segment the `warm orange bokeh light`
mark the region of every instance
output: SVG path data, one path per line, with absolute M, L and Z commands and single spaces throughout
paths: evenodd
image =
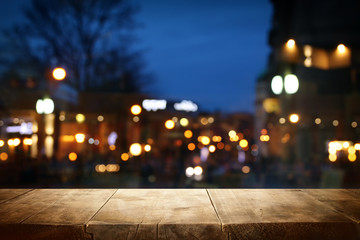
M 8 158 L 8 154 L 4 152 L 0 154 L 0 160 L 2 161 L 6 161 Z
M 72 153 L 69 153 L 68 157 L 70 161 L 76 161 L 77 159 L 77 154 L 74 152 L 70 152 Z
M 121 158 L 123 161 L 127 161 L 129 158 L 129 154 L 125 153 L 124 152 L 121 156 Z
M 184 136 L 187 138 L 191 138 L 193 135 L 192 131 L 191 130 L 187 130 L 184 132 Z
M 189 143 L 188 145 L 188 149 L 191 151 L 195 150 L 196 147 L 194 143 Z

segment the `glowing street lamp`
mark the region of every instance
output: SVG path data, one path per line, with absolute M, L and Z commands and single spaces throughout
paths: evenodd
M 54 110 L 55 106 L 53 100 L 52 100 L 49 98 L 43 98 L 45 99 L 41 99 L 37 100 L 36 105 L 36 110 L 38 114 L 51 114 Z
M 140 105 L 133 105 L 130 109 L 131 113 L 134 115 L 139 115 L 141 113 L 142 109 Z
M 54 79 L 59 81 L 64 80 L 66 76 L 66 72 L 65 69 L 61 68 L 55 68 L 52 73 L 52 74 L 54 78 Z

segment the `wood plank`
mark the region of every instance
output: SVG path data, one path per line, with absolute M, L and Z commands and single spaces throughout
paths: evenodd
M 225 239 L 221 230 L 221 225 L 205 189 L 119 189 L 116 193 L 88 224 L 87 231 L 93 234 L 95 239 Z
M 316 199 L 317 199 L 335 210 L 340 214 L 360 224 L 360 189 L 307 189 L 303 191 Z
M 322 202 L 318 201 L 301 190 L 260 189 L 212 189 L 208 191 L 223 226 L 224 231 L 229 232 L 230 239 L 358 239 L 357 224 L 353 222 L 349 219 L 341 215 Z
M 17 198 L 4 202 L 0 204 L 0 216 L 2 216 L 0 219 L 0 223 L 13 224 L 20 223 L 24 221 L 28 218 L 52 205 L 57 201 L 63 197 L 65 193 L 72 190 L 58 189 L 53 190 L 47 189 L 37 189 L 21 195 Z
M 106 202 L 117 190 L 115 189 L 73 189 L 65 190 L 57 189 L 53 190 L 47 189 L 48 194 L 52 194 L 59 191 L 65 191 L 61 198 L 59 199 L 47 208 L 42 210 L 28 218 L 22 223 L 31 224 L 50 224 L 73 225 L 85 225 Z
M 358 189 L 304 189 L 303 191 L 309 195 L 320 201 L 331 200 L 360 200 L 360 190 Z
M 30 191 L 32 191 L 32 189 L 0 189 L 0 203 L 17 197 Z

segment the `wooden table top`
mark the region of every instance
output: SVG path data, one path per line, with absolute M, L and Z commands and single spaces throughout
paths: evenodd
M 360 239 L 360 190 L 356 189 L 0 189 L 0 239 L 160 239 L 314 239 Z

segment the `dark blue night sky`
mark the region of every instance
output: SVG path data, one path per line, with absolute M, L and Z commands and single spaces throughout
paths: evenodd
M 240 0 L 180 0 L 133 0 L 141 5 L 141 12 L 135 17 L 144 26 L 135 31 L 139 39 L 137 47 L 145 50 L 145 59 L 147 63 L 147 70 L 153 72 L 156 80 L 153 85 L 148 88 L 148 92 L 157 97 L 177 100 L 186 99 L 192 100 L 199 104 L 201 108 L 206 110 L 237 111 L 254 112 L 255 82 L 257 77 L 265 68 L 269 49 L 267 45 L 267 35 L 270 27 L 271 13 L 271 5 L 269 0 L 244 1 Z M 15 6 L 13 2 L 4 2 L 0 11 L 1 26 L 7 26 L 15 20 L 20 14 L 19 7 L 25 0 L 17 0 Z

